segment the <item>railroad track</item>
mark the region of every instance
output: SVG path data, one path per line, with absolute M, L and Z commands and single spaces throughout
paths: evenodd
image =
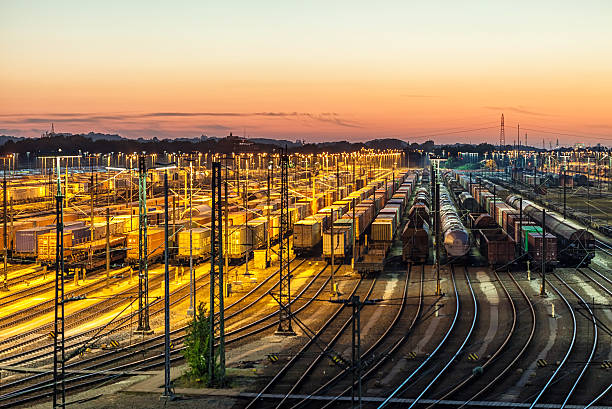
M 326 321 L 316 332 L 309 334 L 310 340 L 297 352 L 290 359 L 262 389 L 258 394 L 246 407 L 247 409 L 253 407 L 261 407 L 261 400 L 262 395 L 272 388 L 277 386 L 286 373 L 296 365 L 300 358 L 306 355 L 313 354 L 318 357 L 322 356 L 341 356 L 341 354 L 333 350 L 332 346 L 342 332 L 348 325 L 351 319 L 348 315 L 348 309 L 344 309 L 344 305 L 340 304 Z M 340 328 L 330 340 L 326 341 L 323 340 L 323 334 L 332 324 L 336 325 L 336 319 L 340 322 Z M 367 290 L 363 292 L 363 300 L 368 299 L 372 292 L 376 283 L 377 279 L 371 279 L 371 283 Z M 361 284 L 367 279 L 361 278 L 360 279 L 346 298 L 350 298 L 360 290 Z M 306 372 L 310 371 L 313 365 L 310 365 Z M 338 362 L 344 364 L 344 362 L 341 358 Z M 314 360 L 318 363 L 318 358 Z
M 43 269 L 43 267 L 39 265 L 38 266 L 34 265 L 26 267 L 22 265 L 13 265 L 7 268 L 7 285 L 9 288 L 24 281 L 28 281 L 36 278 Z M 31 269 L 31 270 L 18 275 L 12 275 L 11 273 L 26 269 L 24 270 Z M 0 274 L 3 278 L 4 271 L 2 270 Z
M 601 251 L 602 251 L 607 254 L 607 255 L 612 256 L 612 246 L 611 246 L 606 243 L 601 241 L 602 240 L 595 239 L 595 247 Z
M 138 342 L 128 347 L 123 348 L 117 351 L 113 351 L 107 352 L 70 364 L 70 367 L 76 367 L 80 365 L 113 356 L 120 352 L 128 351 L 128 355 L 132 354 L 134 349 L 139 348 L 143 350 L 151 349 L 146 345 L 151 344 L 155 346 L 160 346 L 155 342 L 162 341 L 161 345 L 163 345 L 164 335 L 162 334 L 157 336 Z M 14 386 L 19 385 L 28 380 L 32 380 L 48 374 L 39 374 L 15 381 L 10 384 L 5 386 Z M 274 272 L 253 289 L 243 296 L 243 298 L 251 295 L 257 288 L 261 286 L 279 272 Z M 179 298 L 180 299 L 171 300 L 171 305 L 174 305 L 186 299 L 186 295 Z M 186 326 L 171 331 L 171 335 L 178 334 L 185 330 Z M 83 347 L 82 343 L 66 348 L 74 350 L 77 347 Z M 16 365 L 22 365 L 27 363 L 31 363 L 31 359 L 17 363 Z M 36 357 L 39 359 L 44 357 L 48 357 L 52 354 L 48 352 L 43 355 Z M 226 308 L 230 308 L 239 302 L 241 300 L 237 300 Z M 206 283 L 198 287 L 199 290 L 205 287 L 209 283 Z M 199 277 L 200 281 L 208 276 Z M 155 313 L 160 311 L 159 307 L 158 309 L 152 312 Z M 245 307 L 239 311 L 244 311 L 247 307 Z M 174 338 L 173 341 L 178 341 L 178 338 Z
M 477 378 L 472 374 L 461 383 L 440 397 L 438 401 L 452 397 L 463 402 L 458 408 L 462 408 L 492 389 L 501 382 L 518 363 L 523 358 L 533 339 L 536 327 L 536 311 L 530 299 L 511 273 L 507 273 L 519 293 L 518 297 L 513 296 L 510 289 L 506 286 L 496 273 L 497 278 L 501 284 L 510 302 L 513 313 L 513 323 L 509 335 L 497 351 L 483 365 L 483 376 Z M 517 308 L 514 298 L 522 299 L 524 308 Z M 526 337 L 523 330 L 528 319 L 530 330 Z M 529 316 L 527 320 L 518 311 L 529 311 Z M 465 390 L 469 384 L 471 390 Z
M 49 358 L 52 354 L 53 344 L 48 344 L 32 349 L 25 349 L 27 346 L 39 341 L 48 339 L 48 335 L 39 335 L 18 344 L 11 346 L 10 350 L 21 349 L 22 351 L 13 353 L 8 357 L 0 359 L 0 363 L 8 364 L 9 361 L 22 358 L 22 361 L 11 362 L 12 365 L 30 365 L 38 360 Z M 133 318 L 137 317 L 139 311 L 134 311 L 120 319 L 117 325 L 113 329 L 102 335 L 100 335 L 101 330 L 105 329 L 106 325 L 98 327 L 69 336 L 65 337 L 65 342 L 69 342 L 64 349 L 67 351 L 73 351 L 81 346 L 80 340 L 86 337 L 93 336 L 99 339 L 126 328 L 130 326 Z M 125 298 L 118 297 L 114 297 L 101 301 L 78 312 L 91 311 L 93 315 L 89 318 L 95 318 L 99 313 L 111 311 L 115 308 L 121 308 L 126 302 Z M 171 304 L 174 305 L 184 300 L 189 294 L 189 282 L 175 289 L 171 294 Z M 149 304 L 150 311 L 149 315 L 152 317 L 163 313 L 163 307 L 162 305 L 163 297 L 159 297 Z M 196 289 L 199 290 L 208 286 L 210 282 L 206 281 L 210 274 L 205 274 L 197 278 L 196 283 L 200 280 L 205 282 Z M 163 275 L 156 275 L 154 280 L 150 278 L 150 283 L 161 282 Z M 71 319 L 71 327 L 77 326 L 81 321 L 74 323 L 75 316 L 71 315 L 66 317 Z M 102 308 L 97 308 L 96 305 L 108 303 Z M 127 289 L 118 295 L 125 293 L 129 294 L 131 289 Z M 27 332 L 37 333 L 43 331 L 39 329 Z M 134 301 L 134 296 L 126 308 L 130 306 Z M 1 354 L 5 354 L 8 350 L 4 349 Z
M 14 359 L 28 357 L 27 359 L 13 363 L 13 365 L 20 365 L 31 364 L 33 360 L 51 357 L 52 351 L 42 352 L 44 348 L 49 349 L 53 347 L 52 343 L 33 350 L 26 350 L 18 353 L 14 353 L 7 359 Z M 67 351 L 73 350 L 81 346 L 79 340 L 85 337 L 98 333 L 102 328 L 98 327 L 66 338 L 65 340 L 72 343 L 66 346 Z M 106 336 L 124 329 L 131 325 L 131 320 L 138 315 L 138 310 L 121 319 L 116 327 L 103 336 Z M 245 298 L 249 296 L 259 289 L 272 278 L 277 275 L 277 271 L 266 278 L 251 290 L 242 298 L 227 306 L 226 311 L 239 304 Z M 184 293 L 189 283 L 174 290 L 171 294 L 171 305 L 175 305 L 185 299 L 188 294 L 180 295 L 178 300 L 172 300 L 172 298 L 178 296 L 179 292 Z M 150 316 L 154 316 L 163 313 L 163 309 L 160 298 L 150 303 Z M 197 288 L 198 291 L 208 286 L 210 282 L 206 281 L 210 274 L 205 274 L 196 280 L 205 282 Z M 23 349 L 32 342 L 27 341 L 18 346 Z M 237 313 L 243 312 L 246 308 L 241 308 Z M 302 260 L 295 268 L 303 265 Z M 6 363 L 6 360 L 0 359 L 0 362 Z M 34 358 L 30 355 L 38 353 Z M 261 300 L 262 295 L 256 300 Z M 247 306 L 251 307 L 254 303 Z M 229 317 L 233 315 L 230 312 Z M 237 267 L 233 267 L 231 271 Z M 46 339 L 43 335 L 42 339 Z
M 579 271 L 593 282 L 605 292 L 610 296 L 612 296 L 612 280 L 602 273 L 596 270 L 589 266 L 587 269 L 599 277 L 595 279 L 591 276 L 585 273 L 583 269 L 577 269 Z
M 411 333 L 416 324 L 421 312 L 423 304 L 424 272 L 424 265 L 421 266 L 421 272 L 415 285 L 418 285 L 418 301 L 413 314 L 403 318 L 404 311 L 407 307 L 408 291 L 410 287 L 409 283 L 411 279 L 413 265 L 411 264 L 408 269 L 404 286 L 401 304 L 393 320 L 382 335 L 361 355 L 360 360 L 366 364 L 363 368 L 367 368 L 362 374 L 362 381 L 367 379 L 374 375 L 381 365 L 394 355 L 398 349 L 405 341 Z M 335 398 L 326 403 L 322 408 L 326 408 L 336 404 L 337 400 L 344 395 L 350 393 L 353 387 L 359 386 L 354 384 L 352 379 L 345 381 L 350 372 L 348 369 L 344 369 L 324 384 L 320 386 L 306 397 L 292 406 L 292 409 L 298 409 L 308 404 L 311 396 L 327 392 L 340 391 L 334 393 Z M 397 339 L 393 339 L 391 332 L 396 328 L 400 322 L 406 325 L 399 327 L 399 333 Z
M 105 299 L 66 315 L 65 326 L 66 330 L 77 327 L 83 323 L 95 318 L 100 315 L 111 311 L 126 303 L 126 299 L 133 299 L 133 291 L 137 283 L 133 286 L 129 287 L 110 298 Z M 0 351 L 0 355 L 4 355 L 17 349 L 22 349 L 30 345 L 48 338 L 48 333 L 54 329 L 54 322 L 49 322 L 39 326 L 10 337 L 0 340 L 0 345 L 9 345 Z M 10 316 L 15 318 L 12 323 L 3 323 L 0 328 L 10 325 L 15 325 L 54 311 L 55 305 L 53 299 L 39 304 L 40 308 L 35 308 L 33 312 L 29 310 L 23 310 Z M 65 298 L 76 297 L 85 297 L 98 291 L 106 286 L 106 281 L 103 279 L 81 288 L 76 289 L 67 294 Z M 151 286 L 162 281 L 164 275 L 158 274 L 150 277 L 149 282 Z M 0 363 L 12 358 L 0 358 Z
M 612 346 L 608 341 L 610 333 L 609 326 L 611 321 L 609 313 L 597 314 L 594 310 L 598 304 L 606 304 L 612 295 L 609 289 L 600 284 L 584 271 L 579 271 L 590 281 L 576 281 L 575 271 L 558 271 L 555 276 L 571 293 L 577 304 L 575 308 L 581 318 L 583 329 L 577 333 L 586 335 L 580 336 L 577 341 L 581 349 L 580 353 L 588 357 L 581 361 L 585 363 L 580 371 L 572 388 L 573 394 L 566 399 L 567 404 L 574 404 L 583 405 L 590 401 L 592 405 L 596 400 L 602 397 L 605 391 L 609 391 L 612 386 L 612 382 L 604 374 L 603 379 L 600 372 L 604 370 L 597 361 L 605 362 L 612 355 Z M 589 347 L 586 343 L 589 337 L 587 335 L 592 335 L 592 343 Z M 590 286 L 590 282 L 596 283 L 598 286 Z M 601 390 L 602 394 L 596 395 Z M 600 329 L 603 330 L 600 337 Z M 602 320 L 603 316 L 608 319 Z M 589 304 L 590 300 L 594 304 Z
M 54 280 L 42 282 L 16 291 L 11 291 L 4 296 L 5 297 L 0 298 L 0 308 L 3 307 L 14 304 L 14 303 L 27 298 L 41 294 L 45 292 L 50 291 L 54 288 L 55 284 Z
M 575 314 L 571 305 L 565 296 L 552 284 L 550 280 L 546 280 L 549 286 L 558 296 L 563 302 L 571 316 L 572 320 L 572 332 L 570 344 L 560 363 L 550 376 L 543 386 L 538 391 L 533 399 L 530 403 L 529 409 L 533 409 L 538 403 L 543 396 L 549 389 L 553 382 L 564 367 L 574 347 L 577 333 L 577 323 Z
M 0 319 L 0 329 L 13 327 L 22 323 L 52 312 L 55 310 L 55 301 L 51 296 L 49 299 L 40 303 L 30 307 L 5 316 Z M 66 292 L 65 298 L 74 298 L 85 297 L 107 286 L 107 283 L 100 273 L 97 280 L 86 284 L 84 286 L 78 287 Z M 41 331 L 46 331 L 51 328 L 52 323 L 26 333 L 0 340 L 0 345 L 5 345 L 29 335 Z M 45 284 L 47 290 L 54 288 L 55 282 L 54 281 Z M 124 291 L 120 294 L 123 294 L 127 291 Z
M 508 289 L 501 279 L 496 271 L 493 271 L 495 278 L 495 282 L 499 283 L 505 298 L 507 301 L 512 314 L 510 331 L 509 330 L 499 346 L 479 365 L 483 373 L 499 358 L 504 358 L 500 355 L 509 345 L 511 338 L 516 335 L 517 323 L 517 308 Z M 473 370 L 468 376 L 463 378 L 461 381 L 448 389 L 438 398 L 426 408 L 428 409 L 432 408 L 441 401 L 448 399 L 467 387 L 472 385 L 475 380 L 481 380 L 482 378 L 478 373 Z M 516 361 L 517 357 L 515 356 L 514 361 L 508 362 L 509 360 L 501 359 L 503 366 L 499 369 L 508 370 L 512 363 Z M 484 339 L 487 334 L 477 334 L 476 339 Z M 473 388 L 482 393 L 483 389 L 477 388 Z M 498 307 L 498 311 L 506 309 Z M 507 358 L 511 358 L 510 354 L 506 354 Z M 476 362 L 480 357 L 476 357 Z M 532 332 L 535 328 L 533 325 Z
M 129 347 L 88 358 L 68 365 L 69 369 L 75 368 L 85 363 L 98 362 L 84 369 L 93 370 L 127 359 L 133 359 L 130 362 L 102 370 L 98 373 L 91 373 L 66 379 L 67 389 L 69 391 L 87 386 L 93 386 L 117 375 L 104 375 L 104 371 L 143 370 L 152 369 L 163 365 L 163 354 L 157 354 L 149 357 L 134 361 L 134 348 L 140 348 L 149 351 L 159 351 L 164 349 L 163 334 Z M 11 407 L 43 399 L 49 396 L 52 385 L 51 381 L 47 380 L 5 394 L 0 396 L 0 402 L 11 401 L 5 404 L 0 404 L 0 408 Z M 276 322 L 272 322 L 248 332 L 226 340 L 226 344 L 232 344 L 276 325 Z M 248 324 L 238 329 L 226 333 L 226 335 L 237 334 L 258 325 L 258 324 L 275 316 L 278 311 Z M 5 385 L 3 389 L 20 385 L 26 382 L 48 376 L 53 372 L 48 372 L 30 376 Z M 327 264 L 305 288 L 300 291 L 291 302 L 295 304 L 314 282 L 320 277 L 327 267 Z M 184 331 L 186 326 L 172 331 L 171 335 L 180 334 L 172 338 L 173 344 L 180 345 L 184 337 Z M 313 298 L 309 298 L 306 303 L 298 308 L 295 312 L 297 314 L 309 305 L 329 282 L 329 276 L 315 294 Z M 185 347 L 179 347 L 172 350 L 172 363 L 182 360 L 182 353 Z M 275 272 L 260 284 L 261 285 L 279 272 Z M 240 310 L 244 311 L 253 305 L 249 304 Z M 251 289 L 244 297 L 254 293 Z M 119 355 L 118 352 L 127 352 L 123 355 Z M 240 300 L 229 305 L 236 305 Z M 30 393 L 40 393 L 34 396 Z M 267 293 L 258 298 L 263 298 Z
M 467 268 L 464 267 L 464 272 L 466 279 L 466 283 L 469 289 L 473 305 L 473 310 L 472 319 L 467 333 L 464 337 L 456 351 L 450 358 L 446 358 L 446 362 L 441 369 L 434 370 L 435 375 L 424 387 L 408 407 L 409 408 L 414 408 L 430 389 L 437 385 L 441 377 L 460 357 L 465 352 L 464 349 L 470 340 L 477 322 L 478 316 L 478 304 L 476 300 L 476 296 L 471 282 Z M 443 359 L 441 356 L 439 359 Z
M 569 390 L 566 395 L 562 404 L 561 409 L 565 407 L 582 379 L 587 369 L 593 360 L 594 355 L 597 347 L 598 339 L 598 334 L 597 325 L 594 314 L 591 308 L 579 294 L 579 293 L 557 274 L 555 273 L 552 275 L 567 288 L 578 301 L 581 306 L 587 310 L 593 330 L 592 343 L 588 350 L 588 354 L 586 360 L 575 380 L 571 381 Z M 580 331 L 581 334 L 590 332 L 588 331 Z M 578 342 L 583 341 L 580 338 Z
M 303 395 L 305 387 L 309 380 L 315 379 L 314 387 L 309 390 L 319 387 L 324 377 L 332 375 L 332 379 L 327 382 L 330 384 L 337 382 L 341 377 L 346 375 L 351 372 L 351 365 L 342 367 L 337 366 L 327 369 L 322 369 L 324 354 L 332 349 L 337 344 L 344 346 L 351 344 L 351 340 L 347 339 L 350 335 L 347 330 L 348 326 L 352 323 L 352 318 L 349 318 L 336 333 L 336 334 L 326 345 L 328 350 L 316 356 L 305 371 L 302 371 L 300 376 L 297 380 L 276 406 L 279 409 L 284 405 L 293 393 L 299 390 Z M 401 290 L 402 294 L 400 307 L 389 325 L 385 329 L 381 335 L 377 337 L 373 343 L 363 340 L 361 345 L 370 344 L 365 353 L 360 356 L 364 357 L 383 341 L 398 320 L 405 305 L 405 299 L 410 273 L 406 270 L 405 275 L 404 284 Z M 363 323 L 372 322 L 373 319 L 382 326 L 381 308 L 390 304 L 385 305 L 384 291 L 384 287 L 382 297 L 370 297 L 383 303 L 370 306 L 366 306 L 362 307 L 361 316 Z M 319 374 L 323 372 L 323 377 Z M 395 296 L 390 299 L 396 299 Z
M 457 288 L 457 284 L 455 274 L 454 267 L 451 263 L 451 278 L 453 289 L 455 296 L 455 312 L 449 327 L 439 343 L 434 347 L 433 351 L 429 353 L 421 363 L 416 366 L 400 383 L 400 384 L 389 393 L 378 407 L 381 408 L 389 404 L 391 400 L 399 394 L 403 393 L 407 385 L 415 378 L 432 359 L 433 357 L 437 358 L 439 351 L 443 348 L 457 324 L 460 310 L 459 294 Z
M 331 275 L 326 278 L 322 274 L 330 264 L 326 264 L 307 284 L 303 289 L 298 292 L 291 300 L 292 314 L 296 314 L 302 311 L 312 303 L 321 293 L 326 287 L 331 279 Z M 231 343 L 236 343 L 271 328 L 277 324 L 277 322 L 268 323 L 270 319 L 277 316 L 279 311 L 276 307 L 274 311 L 244 325 L 240 325 L 232 329 L 233 325 L 228 325 L 229 331 L 226 331 L 226 344 Z M 316 281 L 324 281 L 319 287 L 313 285 Z M 268 296 L 269 292 L 265 292 L 258 300 Z M 341 268 L 338 266 L 335 271 L 336 272 Z M 247 328 L 251 331 L 244 332 Z M 306 300 L 303 304 L 299 304 Z

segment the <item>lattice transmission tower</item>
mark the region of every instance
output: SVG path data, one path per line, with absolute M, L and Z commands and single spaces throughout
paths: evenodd
M 501 116 L 500 135 L 500 139 L 499 137 L 500 144 L 500 148 L 504 147 L 506 145 L 505 140 L 504 118 L 503 112 Z

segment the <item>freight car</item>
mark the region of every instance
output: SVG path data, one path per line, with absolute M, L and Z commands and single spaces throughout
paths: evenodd
M 461 221 L 454 204 L 447 189 L 441 185 L 440 188 L 440 222 L 441 230 L 444 239 L 443 243 L 448 255 L 454 257 L 461 257 L 467 254 L 470 248 L 470 238 L 466 229 Z
M 333 234 L 331 229 L 327 231 L 323 234 L 323 255 L 327 258 L 332 258 L 332 253 L 334 259 L 344 259 L 349 254 L 352 247 L 352 228 L 348 226 L 341 226 L 335 227 L 334 225 Z M 332 235 L 333 237 L 333 253 L 332 252 Z
M 161 258 L 164 251 L 164 228 L 147 227 L 147 259 L 149 263 L 151 263 Z M 139 259 L 139 231 L 134 231 L 127 234 L 127 250 L 126 261 L 129 263 L 137 263 Z
M 339 195 L 325 195 L 325 202 L 329 206 L 322 208 L 323 201 L 313 199 L 302 199 L 304 204 L 299 202 L 292 208 L 297 216 L 293 226 L 294 248 L 297 255 L 310 255 L 317 254 L 322 244 L 322 253 L 325 258 L 331 258 L 331 224 L 334 223 L 334 259 L 343 258 L 352 253 L 353 240 L 359 243 L 366 241 L 366 236 L 370 234 L 372 221 L 377 213 L 388 201 L 392 202 L 387 212 L 392 213 L 405 206 L 405 198 L 409 196 L 411 191 L 411 182 L 407 182 L 405 173 L 392 181 L 388 181 L 386 188 L 383 180 L 375 180 L 353 192 L 348 193 L 353 185 L 347 184 L 347 189 L 342 189 Z M 312 218 L 307 217 L 309 210 L 313 213 Z M 343 197 L 339 201 L 336 196 Z
M 71 255 L 66 261 L 66 269 L 79 267 L 88 270 L 92 270 L 99 267 L 105 266 L 106 262 L 106 238 L 93 241 L 87 241 L 80 244 L 74 245 L 70 248 Z M 122 263 L 126 258 L 126 240 L 125 236 L 121 236 L 113 237 L 112 235 L 109 239 L 109 254 L 111 263 Z
M 10 185 L 7 190 L 7 202 L 13 201 L 14 204 L 34 202 L 46 199 L 48 194 L 47 185 L 40 185 L 36 186 L 28 185 L 20 185 L 22 186 Z
M 429 205 L 429 193 L 427 188 L 419 188 L 416 193 L 413 204 L 408 213 L 408 221 L 402 232 L 402 244 L 403 246 L 402 257 L 405 262 L 412 260 L 414 262 L 425 262 L 429 255 L 429 222 L 430 218 Z
M 542 224 L 542 207 L 528 200 L 523 200 L 522 213 L 520 208 L 521 196 L 512 194 L 509 190 L 482 178 L 478 184 L 472 184 L 473 193 L 485 210 L 491 214 L 494 221 L 506 231 L 510 236 L 522 241 L 524 247 L 528 244 L 529 236 L 521 235 L 518 230 L 520 225 L 527 226 L 531 224 Z M 546 212 L 546 229 L 555 239 L 546 237 L 547 251 L 557 256 L 552 260 L 547 253 L 546 260 L 557 261 L 564 266 L 570 266 L 587 265 L 594 256 L 595 240 L 593 234 L 566 221 L 559 214 L 552 212 Z M 534 257 L 542 258 L 535 250 L 529 253 Z M 532 237 L 532 242 L 541 242 L 540 238 Z M 501 204 L 499 199 L 506 202 Z M 465 178 L 460 177 L 464 182 Z
M 398 188 L 397 191 L 378 214 L 372 223 L 371 228 L 371 239 L 368 244 L 366 251 L 355 265 L 355 268 L 362 274 L 379 273 L 383 271 L 385 264 L 389 261 L 388 254 L 397 233 L 401 225 L 406 202 L 411 194 L 414 181 L 414 177 L 404 181 Z M 399 183 L 405 178 L 400 177 Z
M 477 212 L 479 211 L 479 207 L 478 203 L 471 194 L 466 191 L 460 193 L 458 197 L 459 202 L 462 208 L 470 212 Z
M 178 232 L 178 253 L 177 258 L 182 261 L 190 259 L 190 246 L 191 248 L 191 257 L 195 260 L 202 260 L 207 258 L 210 256 L 211 236 L 211 232 L 210 227 L 201 227 L 197 228 L 192 228 L 190 233 L 189 229 L 182 230 Z M 190 235 L 191 237 L 191 247 L 190 244 Z
M 229 259 L 234 260 L 239 260 L 246 256 L 252 249 L 252 235 L 250 234 L 246 225 L 242 224 L 240 225 L 228 226 L 227 231 L 227 242 L 223 245 Z M 225 229 L 223 232 L 223 239 L 225 242 Z
M 304 219 L 299 221 L 294 224 L 293 237 L 294 235 L 293 245 L 294 251 L 297 256 L 309 255 L 320 251 L 322 239 L 321 228 L 321 221 L 315 216 L 309 216 Z
M 15 233 L 15 255 L 19 257 L 28 258 L 36 258 L 38 254 L 38 250 L 39 236 L 49 233 L 53 228 L 53 226 L 39 226 L 26 229 L 20 230 Z
M 512 262 L 515 258 L 516 247 L 513 239 L 505 232 L 499 228 L 486 230 L 477 230 L 473 231 L 476 241 L 479 246 L 481 253 L 488 261 L 489 265 L 504 265 Z

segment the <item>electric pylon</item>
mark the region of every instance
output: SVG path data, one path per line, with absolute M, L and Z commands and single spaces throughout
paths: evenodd
M 503 112 L 501 116 L 500 135 L 500 148 L 502 148 L 506 145 L 505 140 L 504 118 Z
M 280 262 L 279 275 L 279 290 L 277 302 L 279 303 L 279 325 L 276 334 L 281 335 L 296 335 L 292 328 L 290 281 L 291 283 L 290 268 L 290 244 L 289 242 L 291 234 L 289 226 L 289 214 L 288 209 L 289 205 L 288 192 L 288 175 L 289 159 L 287 153 L 283 153 L 281 157 L 281 203 L 279 257 Z
M 146 184 L 147 177 L 146 160 L 146 155 L 140 155 L 139 158 L 139 275 L 139 293 L 138 324 L 137 331 L 143 333 L 152 333 L 149 323 L 148 283 L 148 270 L 147 221 Z
M 64 314 L 64 273 L 63 212 L 63 198 L 61 185 L 60 156 L 57 159 L 57 182 L 56 205 L 56 268 L 55 301 L 54 346 L 54 374 L 53 408 L 65 408 L 66 404 L 65 400 L 66 396 L 65 385 L 65 344 L 64 331 L 65 327 Z

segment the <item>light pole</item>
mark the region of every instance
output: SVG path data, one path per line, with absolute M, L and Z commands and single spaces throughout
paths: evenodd
M 4 291 L 8 291 L 7 263 L 8 252 L 7 249 L 8 236 L 7 227 L 7 196 L 8 192 L 7 188 L 6 171 L 6 167 L 5 158 L 3 158 L 4 163 L 3 180 L 3 214 L 4 212 L 3 221 L 3 230 L 4 252 L 4 275 L 2 289 Z
M 172 401 L 174 397 L 171 384 L 170 371 L 170 303 L 169 272 L 168 255 L 169 251 L 168 238 L 168 174 L 166 170 L 164 173 L 164 204 L 165 204 L 164 241 L 164 325 L 165 329 L 164 336 L 164 392 L 162 396 Z

